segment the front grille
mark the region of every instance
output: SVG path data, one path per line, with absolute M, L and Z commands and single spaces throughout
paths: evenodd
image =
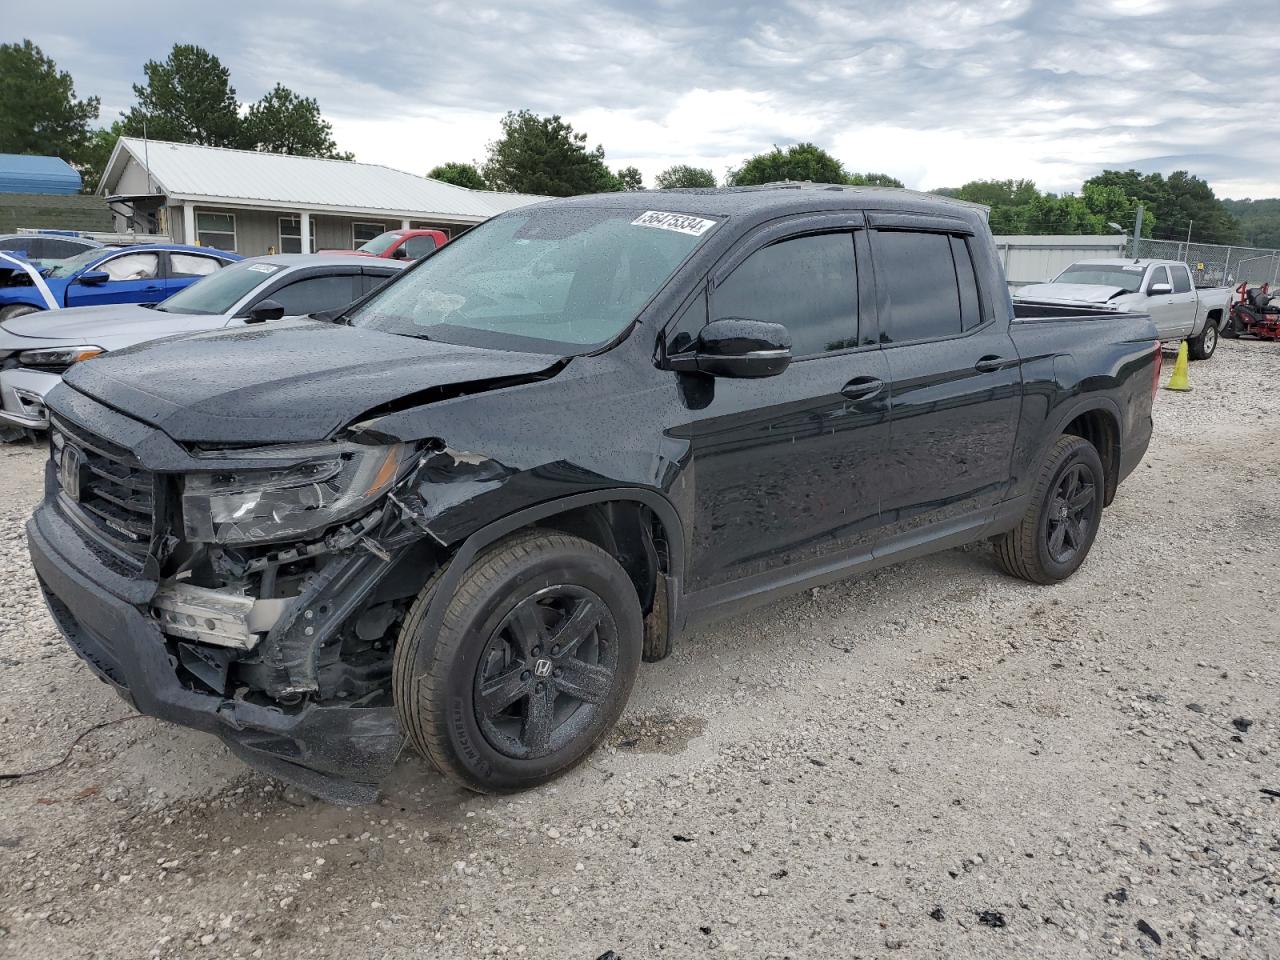
M 70 514 L 102 541 L 140 560 L 149 550 L 154 525 L 156 476 L 142 466 L 129 452 L 64 421 L 55 419 L 50 430 L 51 454 L 61 490 L 61 501 Z

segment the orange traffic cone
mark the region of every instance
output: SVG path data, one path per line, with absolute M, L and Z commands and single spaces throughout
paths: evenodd
M 1188 377 L 1188 343 L 1184 340 L 1180 345 L 1173 372 L 1168 383 L 1164 386 L 1166 390 L 1185 392 L 1192 390 Z

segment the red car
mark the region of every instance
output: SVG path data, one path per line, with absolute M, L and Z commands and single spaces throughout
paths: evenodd
M 417 260 L 448 242 L 448 238 L 442 231 L 431 229 L 401 229 L 386 232 L 362 244 L 354 253 L 374 257 L 398 260 Z M 350 253 L 353 251 L 324 250 L 320 253 Z

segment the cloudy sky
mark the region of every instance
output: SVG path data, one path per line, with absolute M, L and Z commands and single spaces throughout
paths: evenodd
M 340 145 L 362 159 L 420 173 L 445 160 L 481 160 L 505 110 L 559 113 L 605 147 L 610 166 L 637 165 L 650 183 L 654 174 L 677 161 L 709 167 L 717 173 L 772 145 L 811 140 L 831 150 L 850 170 L 887 172 L 922 190 L 978 178 L 1030 177 L 1046 190 L 1076 190 L 1084 178 L 1105 167 L 1192 171 L 1208 179 L 1220 197 L 1280 196 L 1277 120 L 1280 115 L 1280 22 L 1275 0 L 997 0 L 967 3 L 918 0 L 677 2 L 673 0 L 508 3 L 497 0 L 440 3 L 320 0 L 297 4 L 244 2 L 149 5 L 145 17 L 79 0 L 63 0 L 54 16 L 39 3 L 16 4 L 5 14 L 7 34 L 30 37 L 76 78 L 79 95 L 99 94 L 105 121 L 127 108 L 146 59 L 163 59 L 173 42 L 200 43 L 224 60 L 242 102 L 255 100 L 278 81 L 319 100 Z

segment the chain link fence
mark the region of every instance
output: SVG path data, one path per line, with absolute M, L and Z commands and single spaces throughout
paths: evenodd
M 1280 279 L 1280 250 L 1165 240 L 1142 239 L 1135 244 L 1131 238 L 1128 245 L 1131 257 L 1184 261 L 1190 268 L 1197 286 L 1236 286 L 1244 281 L 1252 286 L 1269 283 L 1274 287 Z

